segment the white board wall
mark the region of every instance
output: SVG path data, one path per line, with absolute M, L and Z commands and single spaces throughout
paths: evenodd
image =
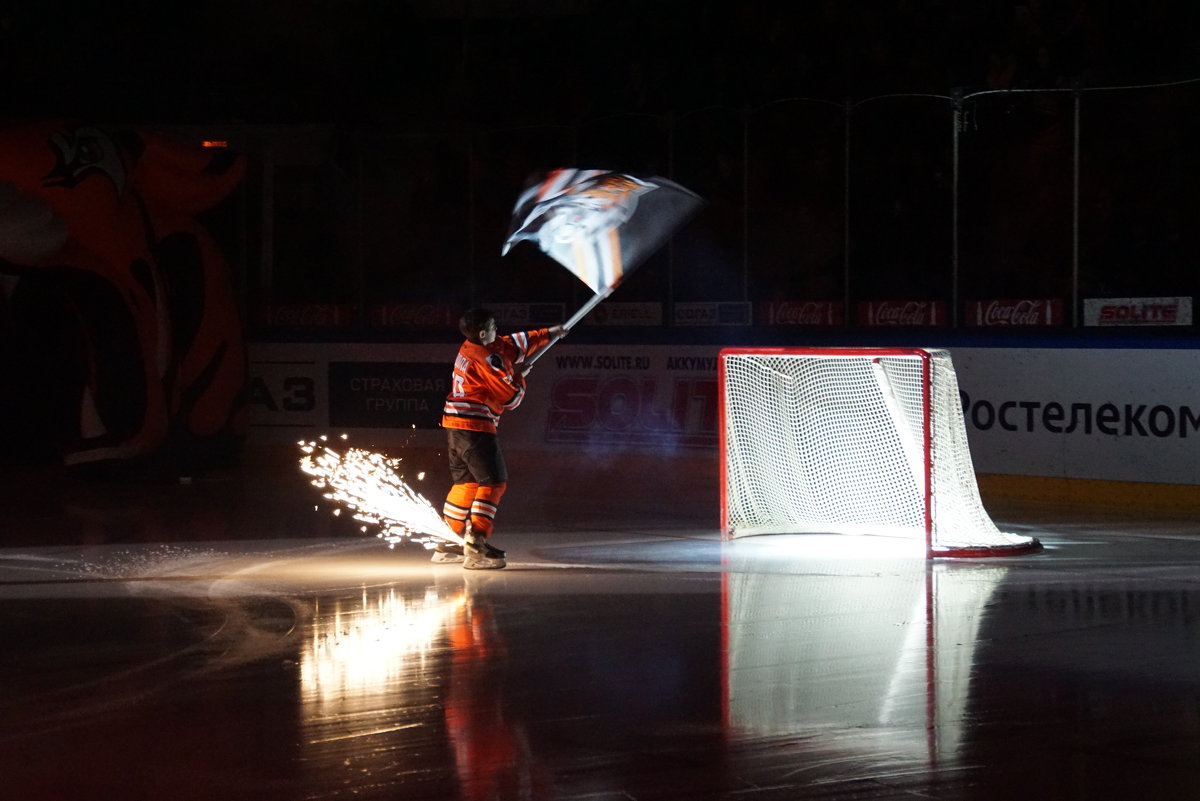
M 964 398 L 969 442 L 977 473 L 1200 485 L 1200 350 L 1063 348 L 951 348 Z M 532 370 L 525 402 L 502 419 L 501 434 L 506 447 L 557 451 L 716 454 L 716 346 L 657 346 L 575 345 L 568 340 L 556 345 Z M 456 345 L 260 343 L 251 345 L 251 448 L 346 431 L 359 443 L 437 447 L 445 440 L 437 424 Z

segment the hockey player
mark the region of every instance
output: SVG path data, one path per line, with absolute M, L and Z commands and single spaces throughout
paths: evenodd
M 565 335 L 567 329 L 557 326 L 498 337 L 495 317 L 487 309 L 473 308 L 464 313 L 458 326 L 465 339 L 454 361 L 451 390 L 444 405 L 442 425 L 447 430 L 449 471 L 452 484 L 445 501 L 443 515 L 450 528 L 465 539 L 466 547 L 448 544 L 439 545 L 432 558 L 436 562 L 462 562 L 466 569 L 496 569 L 505 567 L 504 552 L 488 543 L 498 505 L 507 485 L 507 470 L 497 439 L 497 423 L 504 412 L 517 407 L 523 399 L 529 357 Z

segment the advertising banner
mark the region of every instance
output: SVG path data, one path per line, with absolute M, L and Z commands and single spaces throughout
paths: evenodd
M 1059 299 L 989 299 L 969 301 L 966 305 L 963 321 L 965 325 L 977 327 L 1041 326 L 1052 326 L 1061 325 L 1065 322 L 1063 301 Z
M 758 305 L 758 324 L 772 326 L 842 326 L 845 322 L 845 310 L 843 302 L 833 301 L 766 301 Z
M 444 363 L 355 361 L 351 362 L 329 362 L 328 370 L 330 425 L 335 428 L 435 428 L 439 425 L 444 402 L 450 388 L 450 375 Z
M 870 326 L 920 327 L 937 327 L 949 325 L 947 305 L 941 301 L 913 300 L 881 300 L 879 301 L 862 301 L 857 304 L 857 321 L 859 325 Z
M 536 391 L 538 409 L 523 426 L 540 426 L 540 431 L 529 427 L 527 436 L 538 437 L 548 445 L 622 450 L 629 449 L 716 449 L 718 428 L 717 407 L 716 351 L 715 347 L 599 346 L 577 346 L 551 354 L 539 363 L 530 379 L 549 386 L 549 392 Z M 548 371 L 541 373 L 543 362 L 552 362 Z
M 580 321 L 582 325 L 611 327 L 620 326 L 661 326 L 664 321 L 662 304 L 658 302 L 616 302 L 609 300 L 600 304 Z
M 503 333 L 519 330 L 526 330 L 560 324 L 566 319 L 566 304 L 549 302 L 545 303 L 530 302 L 508 303 L 496 303 L 486 302 L 481 305 L 491 311 L 495 316 L 499 330 Z
M 749 326 L 752 322 L 752 310 L 750 302 L 678 302 L 674 304 L 674 324 L 681 326 Z
M 295 303 L 291 304 L 267 304 L 259 308 L 258 320 L 263 326 L 299 329 L 320 329 L 350 326 L 355 322 L 356 311 L 354 304 L 344 303 Z
M 448 328 L 453 331 L 456 327 L 459 313 L 451 304 L 428 303 L 430 304 L 402 303 L 373 304 L 367 313 L 371 327 L 382 328 Z
M 1088 298 L 1083 300 L 1084 326 L 1190 326 L 1192 322 L 1192 297 L 1148 297 L 1144 298 Z
M 979 473 L 1200 485 L 1200 350 L 957 348 L 951 351 L 958 377 L 972 459 Z M 506 447 L 597 454 L 641 453 L 716 454 L 718 432 L 717 346 L 666 346 L 574 345 L 565 339 L 534 365 L 523 405 L 503 416 L 499 427 Z M 445 435 L 438 425 L 456 344 L 426 345 L 276 343 L 251 345 L 251 446 L 325 434 L 351 433 L 354 440 L 380 447 L 395 443 L 441 448 Z
M 586 449 L 624 451 L 697 449 L 716 450 L 717 425 L 716 346 L 625 346 L 556 344 L 532 369 L 522 406 L 503 415 L 500 426 L 506 446 L 560 450 Z M 253 347 L 251 425 L 257 440 L 296 438 L 296 431 L 310 431 L 306 436 L 355 432 L 355 439 L 382 442 L 402 441 L 423 446 L 439 446 L 445 439 L 439 423 L 457 345 L 303 344 L 260 345 Z
M 952 350 L 963 401 L 969 441 L 976 472 L 988 473 L 1200 485 L 1200 351 L 1139 349 L 963 349 Z

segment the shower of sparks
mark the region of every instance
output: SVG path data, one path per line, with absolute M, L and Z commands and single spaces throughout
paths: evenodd
M 302 455 L 299 464 L 301 471 L 312 477 L 311 484 L 323 492 L 323 497 L 340 505 L 332 511 L 338 516 L 344 507 L 353 512 L 353 518 L 363 523 L 362 531 L 377 528 L 377 535 L 392 547 L 403 540 L 418 542 L 432 549 L 440 540 L 462 544 L 462 539 L 452 531 L 426 498 L 407 485 L 396 471 L 400 459 L 356 448 L 350 448 L 342 453 L 324 444 L 328 437 L 322 436 L 319 441 L 298 442 Z M 423 480 L 425 473 L 420 472 L 417 480 Z

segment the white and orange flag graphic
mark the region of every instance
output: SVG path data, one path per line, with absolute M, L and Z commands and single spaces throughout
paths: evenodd
M 700 197 L 676 183 L 660 177 L 639 178 L 629 174 L 603 170 L 557 169 L 535 179 L 520 195 L 514 207 L 511 231 L 502 249 L 502 256 L 523 239 L 536 242 L 541 250 L 567 268 L 598 295 L 607 296 L 646 258 L 657 250 L 703 205 Z

